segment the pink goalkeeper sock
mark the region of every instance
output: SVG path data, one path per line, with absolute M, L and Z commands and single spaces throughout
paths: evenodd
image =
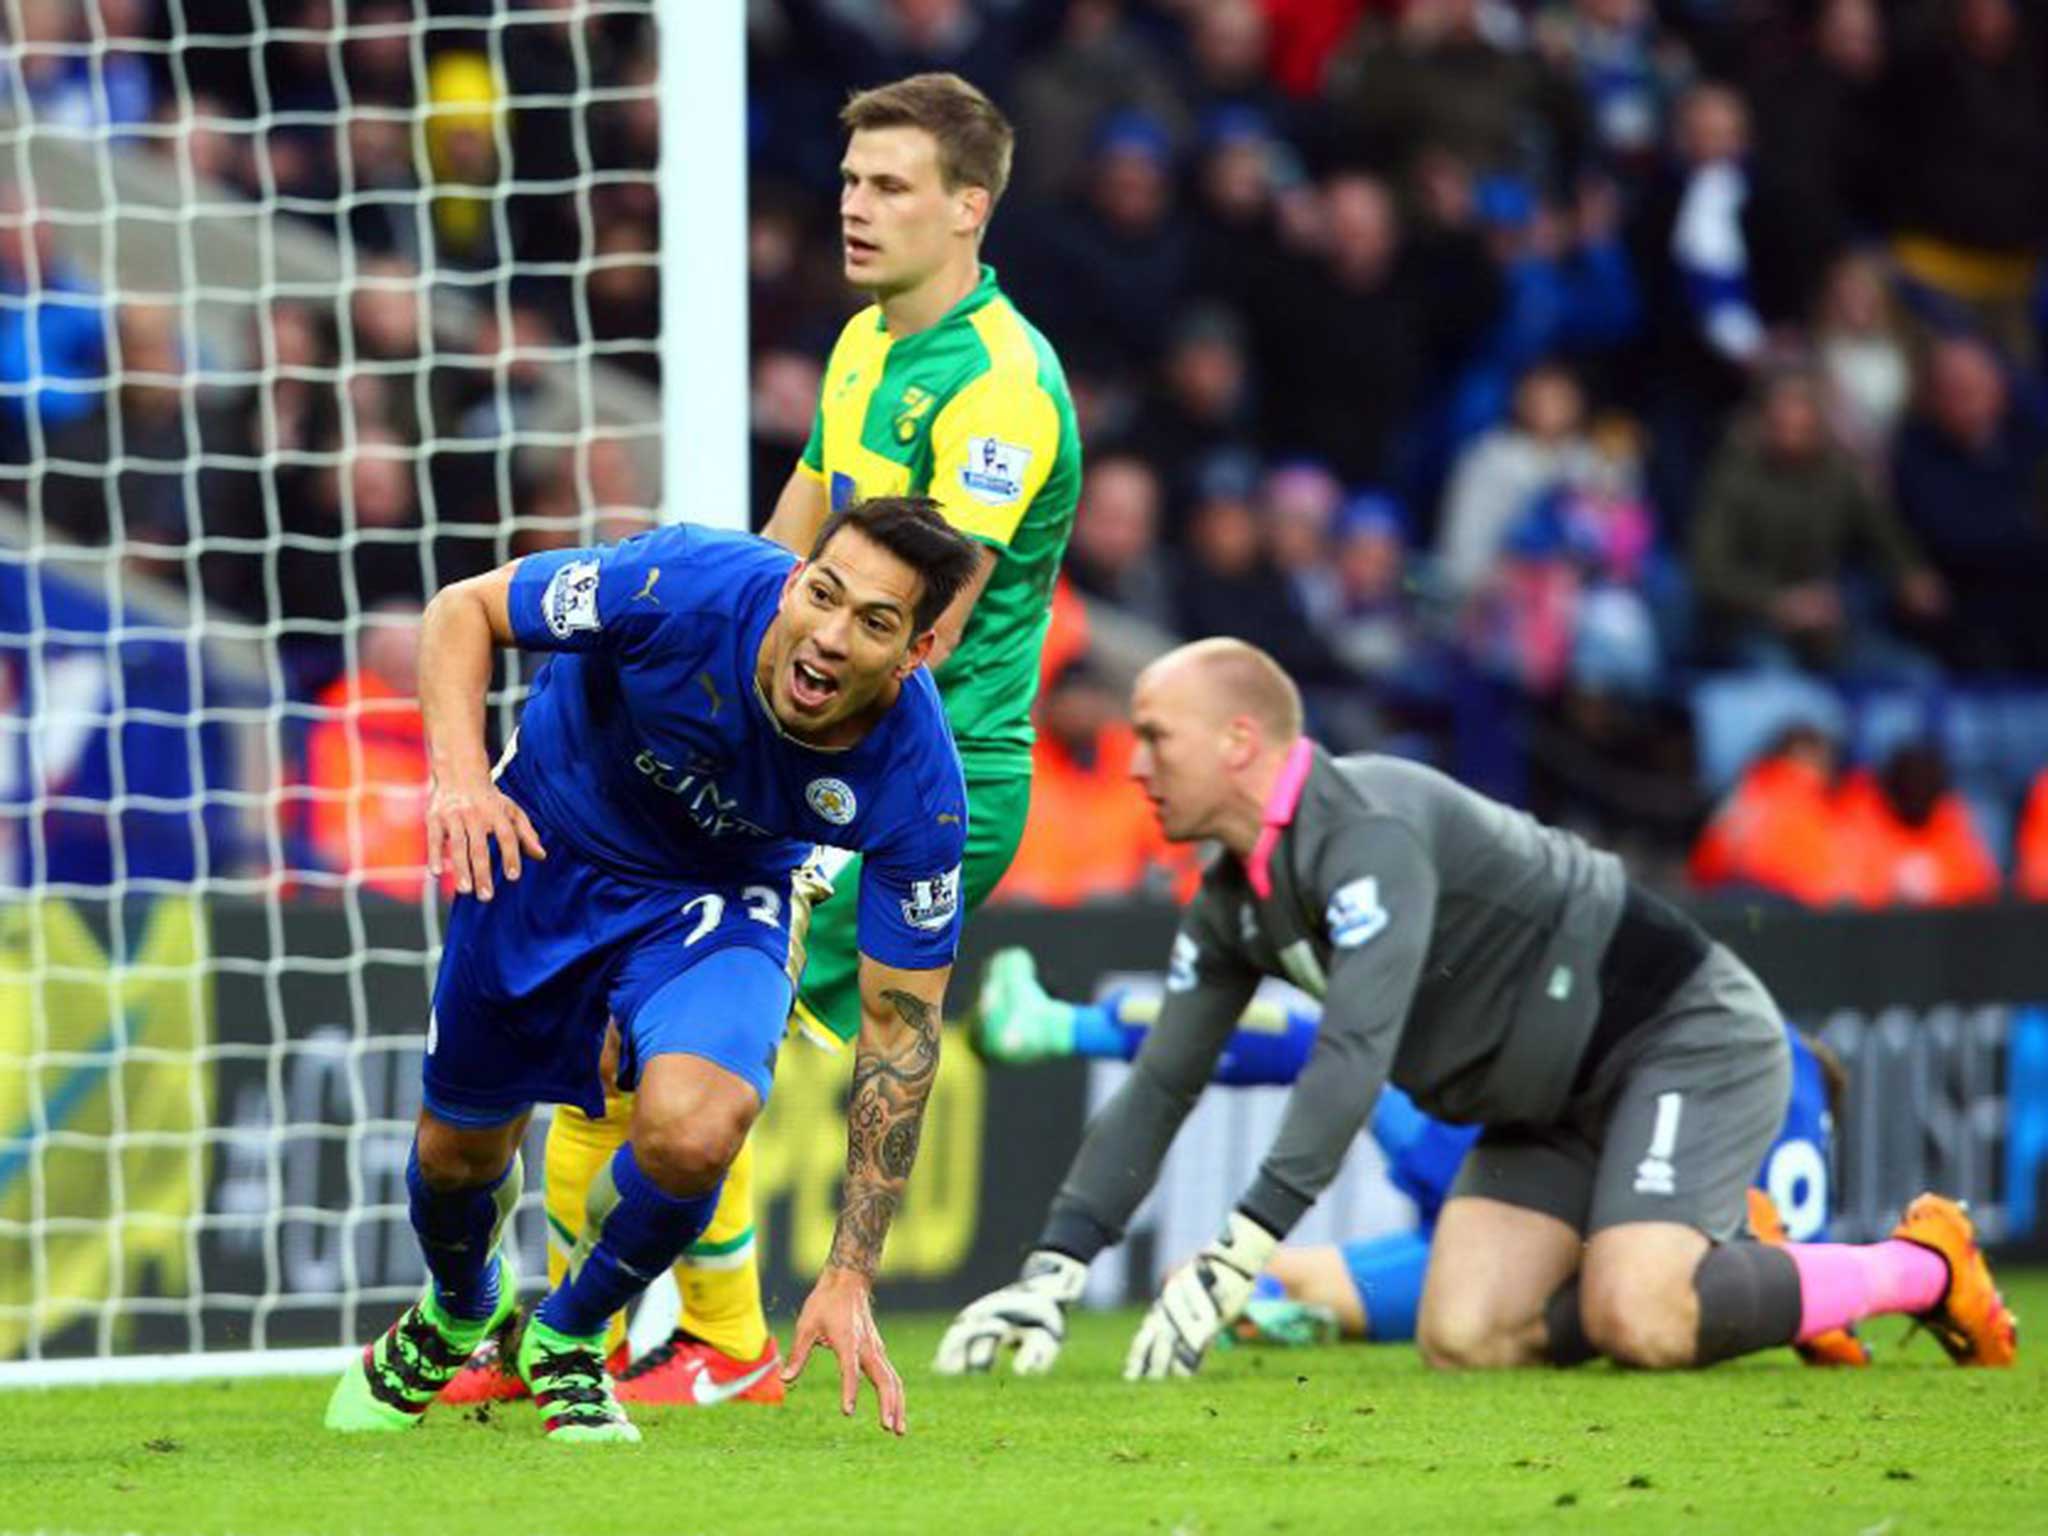
M 1870 1245 L 1810 1244 L 1788 1245 L 1786 1249 L 1799 1273 L 1801 1289 L 1801 1319 L 1796 1343 L 1873 1316 L 1898 1313 L 1913 1314 L 1929 1310 L 1941 1300 L 1949 1281 L 1947 1264 L 1938 1254 L 1915 1243 L 1894 1239 Z

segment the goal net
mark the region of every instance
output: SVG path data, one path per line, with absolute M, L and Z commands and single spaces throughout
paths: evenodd
M 0 1363 L 0 1376 L 112 1375 L 128 1358 L 238 1354 L 264 1368 L 362 1340 L 421 1284 L 403 1186 L 441 905 L 422 868 L 424 765 L 414 687 L 419 606 L 440 584 L 535 549 L 615 538 L 651 523 L 658 487 L 655 32 L 651 0 L 583 0 L 529 7 L 366 0 L 0 0 L 0 843 Z M 515 1234 L 529 1282 L 546 1272 L 536 1196 Z M 516 669 L 499 679 L 494 731 L 520 692 Z

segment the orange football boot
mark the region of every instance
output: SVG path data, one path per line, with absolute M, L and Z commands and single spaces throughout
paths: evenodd
M 1950 1278 L 1945 1294 L 1935 1307 L 1915 1319 L 1933 1334 L 1956 1364 L 1967 1366 L 2010 1367 L 2015 1361 L 2017 1342 L 2017 1321 L 1996 1289 L 1987 1263 L 1976 1241 L 1973 1224 L 1962 1204 L 1934 1193 L 1922 1193 L 1909 1206 L 1891 1236 L 1933 1251 L 1946 1261 Z

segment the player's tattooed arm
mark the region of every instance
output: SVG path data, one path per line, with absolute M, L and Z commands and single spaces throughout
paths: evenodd
M 942 1002 L 948 971 L 897 972 L 863 959 L 863 1020 L 848 1106 L 848 1150 L 841 1210 L 828 1264 L 871 1277 L 877 1271 L 886 1237 L 916 1159 L 924 1111 L 940 1062 Z

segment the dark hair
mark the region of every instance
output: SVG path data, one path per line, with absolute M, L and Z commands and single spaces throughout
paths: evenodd
M 987 189 L 992 204 L 1000 199 L 1009 179 L 1014 139 L 1012 126 L 985 94 L 957 74 L 932 72 L 912 76 L 853 95 L 839 114 L 841 123 L 850 132 L 907 126 L 925 130 L 937 143 L 939 168 L 948 191 L 964 185 Z
M 976 571 L 980 557 L 977 545 L 946 522 L 935 499 L 916 496 L 884 496 L 851 503 L 830 513 L 815 538 L 808 558 L 817 560 L 840 530 L 852 527 L 918 573 L 922 588 L 912 616 L 916 634 L 931 628 Z

